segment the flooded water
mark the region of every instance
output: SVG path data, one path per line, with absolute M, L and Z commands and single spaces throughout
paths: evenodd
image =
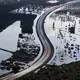
M 3 70 L 0 69 L 0 75 L 6 74 L 7 73 L 11 71 Z
M 0 33 L 0 48 L 11 51 L 16 51 L 17 50 L 17 46 L 18 38 L 19 33 L 21 33 L 20 22 L 21 21 L 17 21 L 15 22 L 9 26 L 4 30 Z M 7 59 L 12 56 L 12 54 L 8 52 L 0 50 L 0 62 L 3 60 Z
M 4 30 L 0 33 L 0 48 L 11 51 L 16 51 L 17 50 L 17 46 L 18 38 L 19 33 L 21 33 L 20 22 L 21 21 L 17 21 L 15 22 L 9 26 Z M 0 50 L 0 62 L 3 60 L 5 60 L 12 56 L 12 54 L 8 52 Z M 7 70 L 1 70 L 0 68 L 0 75 L 1 75 L 8 72 Z
M 21 34 L 20 21 L 17 21 L 15 22 L 9 26 L 4 30 L 0 33 L 0 48 L 12 51 L 16 51 L 17 50 L 17 46 L 18 36 L 20 32 Z

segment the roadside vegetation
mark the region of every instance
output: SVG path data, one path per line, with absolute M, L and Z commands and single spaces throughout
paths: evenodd
M 80 62 L 76 62 L 76 63 L 67 64 L 67 65 L 58 66 L 52 65 L 54 66 L 48 65 L 47 65 L 43 68 L 40 69 L 37 73 L 31 72 L 31 73 L 24 76 L 19 79 L 16 80 L 80 80 Z

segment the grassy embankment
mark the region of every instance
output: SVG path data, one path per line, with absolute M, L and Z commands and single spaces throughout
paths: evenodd
M 20 78 L 21 79 L 16 79 L 19 80 L 80 80 L 80 62 L 75 62 L 77 63 L 66 64 L 68 65 L 57 66 L 53 65 L 53 66 L 48 65 L 47 64 L 45 68 L 42 68 L 36 73 L 33 72 Z

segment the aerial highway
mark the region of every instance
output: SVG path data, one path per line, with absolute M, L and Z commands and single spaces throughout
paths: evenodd
M 70 4 L 72 4 L 72 2 L 67 2 L 69 3 L 62 4 L 62 5 L 51 8 L 40 16 L 36 24 L 36 28 L 37 34 L 42 45 L 43 49 L 42 54 L 33 64 L 34 65 L 32 65 L 28 68 L 18 73 L 14 74 L 12 74 L 2 77 L 0 80 L 14 80 L 24 75 L 36 70 L 45 65 L 50 61 L 54 54 L 53 55 L 54 51 L 54 48 L 51 43 L 46 34 L 45 35 L 44 26 L 44 21 L 48 14 L 49 14 L 53 11 L 62 7 L 66 6 Z M 73 2 L 74 4 L 74 1 Z

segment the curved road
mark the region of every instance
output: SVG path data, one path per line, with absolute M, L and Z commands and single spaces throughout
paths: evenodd
M 43 47 L 43 51 L 41 57 L 30 67 L 29 68 L 22 71 L 18 73 L 13 75 L 14 74 L 10 75 L 9 75 L 5 77 L 1 78 L 1 80 L 13 80 L 22 76 L 35 70 L 43 66 L 44 65 L 46 65 L 51 59 L 53 55 L 54 49 L 50 41 L 46 35 L 44 29 L 44 21 L 48 14 L 52 12 L 52 11 L 64 6 L 69 4 L 71 2 L 67 3 L 66 3 L 62 5 L 55 7 L 52 8 L 47 11 L 39 18 L 37 22 L 36 27 L 37 34 Z
M 47 15 L 54 10 L 55 10 L 59 7 L 54 7 L 56 8 L 52 8 L 45 13 L 39 18 L 37 22 L 36 27 L 37 34 L 39 38 L 43 48 L 43 51 L 41 56 L 32 66 L 25 70 L 13 75 L 13 74 L 9 76 L 3 77 L 2 80 L 13 80 L 22 76 L 26 74 L 39 68 L 44 65 L 45 65 L 49 62 L 53 55 L 54 49 L 51 43 L 47 37 L 45 33 L 43 23 L 44 25 L 44 21 Z

